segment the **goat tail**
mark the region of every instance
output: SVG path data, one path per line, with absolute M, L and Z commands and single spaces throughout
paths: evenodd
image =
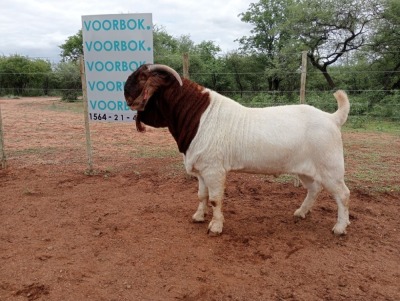
M 347 94 L 342 90 L 338 90 L 333 94 L 338 104 L 338 110 L 334 113 L 332 115 L 333 118 L 339 126 L 341 126 L 346 122 L 350 109 L 350 103 Z

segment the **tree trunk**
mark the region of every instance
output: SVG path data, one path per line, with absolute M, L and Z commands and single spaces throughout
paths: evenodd
M 279 88 L 281 80 L 279 78 L 275 77 L 273 80 L 273 82 L 274 90 L 277 91 L 279 90 Z
M 323 75 L 327 81 L 328 84 L 331 89 L 334 89 L 336 86 L 332 78 L 327 71 L 328 70 L 321 70 Z
M 328 84 L 331 89 L 334 89 L 336 86 L 332 78 L 328 72 L 327 69 L 328 64 L 320 65 L 319 65 L 314 56 L 309 54 L 308 55 L 308 56 L 312 65 L 322 72 L 322 73 Z
M 235 75 L 235 80 L 237 85 L 238 85 L 240 92 L 240 96 L 243 97 L 243 86 L 240 79 L 240 76 L 237 72 Z
M 391 72 L 387 75 L 384 76 L 385 80 L 385 84 L 384 85 L 386 90 L 395 90 L 400 88 L 400 79 L 394 82 L 392 81 L 392 77 L 393 77 L 397 76 L 396 72 L 400 69 L 400 62 L 393 68 L 393 72 Z

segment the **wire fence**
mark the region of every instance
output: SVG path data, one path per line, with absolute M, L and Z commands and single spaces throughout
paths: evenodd
M 264 72 L 250 72 L 246 70 L 239 70 L 235 72 L 226 72 L 222 70 L 198 71 L 193 67 L 194 72 L 190 72 L 190 79 L 231 98 L 246 106 L 253 107 L 260 107 L 298 103 L 300 94 L 301 56 L 298 52 L 291 55 L 300 63 L 291 70 L 280 70 L 273 74 L 266 67 Z M 385 121 L 400 122 L 400 91 L 377 85 L 376 77 L 400 77 L 400 70 L 380 70 L 356 69 L 345 63 L 351 59 L 344 59 L 341 68 L 330 70 L 330 74 L 338 83 L 338 87 L 344 89 L 349 95 L 352 107 L 350 115 L 362 118 L 371 118 Z M 0 96 L 12 98 L 23 96 L 54 96 L 66 98 L 74 98 L 81 95 L 81 83 L 78 67 L 75 71 L 56 74 L 57 64 L 53 62 L 51 71 L 43 72 L 34 71 L 14 72 L 0 72 Z M 331 112 L 336 109 L 336 103 L 332 95 L 333 91 L 326 83 L 320 71 L 309 67 L 306 73 L 308 79 L 305 88 L 305 103 L 315 106 L 325 111 Z M 182 65 L 182 56 L 175 55 L 162 57 L 168 60 L 177 62 Z M 201 59 L 201 56 L 191 54 L 190 58 Z
M 388 102 L 382 102 L 386 94 L 391 91 L 380 89 L 374 89 L 358 90 L 346 90 L 349 96 L 351 103 L 351 108 L 350 115 L 356 117 L 367 119 L 394 122 L 400 123 L 400 94 L 398 91 L 395 96 L 389 96 L 394 99 Z M 300 92 L 299 88 L 291 90 L 272 91 L 266 90 L 219 90 L 218 92 L 235 100 L 247 107 L 263 107 L 296 104 L 300 102 L 299 96 Z M 333 97 L 333 91 L 310 90 L 306 89 L 305 103 L 311 105 L 328 112 L 335 112 L 337 105 Z M 80 88 L 72 89 L 59 89 L 25 88 L 29 95 L 38 97 L 43 96 L 50 96 L 59 97 L 63 94 L 69 95 L 74 94 L 80 98 L 81 92 Z M 6 93 L 5 98 L 20 98 L 14 94 L 15 90 L 11 89 L 10 93 Z M 123 98 L 123 93 L 120 97 Z

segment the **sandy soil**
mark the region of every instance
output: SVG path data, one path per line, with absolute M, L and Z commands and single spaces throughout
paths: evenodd
M 336 203 L 325 193 L 321 194 L 312 213 L 304 220 L 293 219 L 293 213 L 305 196 L 305 189 L 294 187 L 291 178 L 243 174 L 231 174 L 228 179 L 224 205 L 225 221 L 224 233 L 218 237 L 208 237 L 206 224 L 191 223 L 191 216 L 197 207 L 197 181 L 185 174 L 181 156 L 167 130 L 150 129 L 146 134 L 137 133 L 133 124 L 91 123 L 94 175 L 86 175 L 87 163 L 83 117 L 78 111 L 81 104 L 67 105 L 52 99 L 23 98 L 14 100 L 0 99 L 8 167 L 0 171 L 0 300 L 108 300 L 400 300 L 400 201 L 399 186 L 400 146 L 399 136 L 381 133 L 344 132 L 348 184 L 351 190 L 351 223 L 346 236 L 337 237 L 330 233 L 336 218 Z M 360 162 L 373 162 L 366 166 Z

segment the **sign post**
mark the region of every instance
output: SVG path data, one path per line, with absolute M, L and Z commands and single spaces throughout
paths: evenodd
M 83 99 L 84 109 L 85 132 L 86 134 L 86 146 L 88 161 L 88 169 L 87 174 L 91 175 L 93 172 L 92 148 L 91 143 L 90 132 L 88 109 L 87 94 L 87 90 L 85 74 L 84 59 L 82 55 L 80 58 L 80 72 L 82 84 Z
M 305 103 L 305 94 L 306 84 L 307 66 L 307 51 L 302 51 L 302 56 L 301 75 L 300 94 L 300 103 L 303 104 Z
M 1 164 L 1 168 L 5 169 L 6 167 L 6 157 L 4 149 L 3 129 L 2 121 L 1 106 L 0 104 L 0 154 Z

